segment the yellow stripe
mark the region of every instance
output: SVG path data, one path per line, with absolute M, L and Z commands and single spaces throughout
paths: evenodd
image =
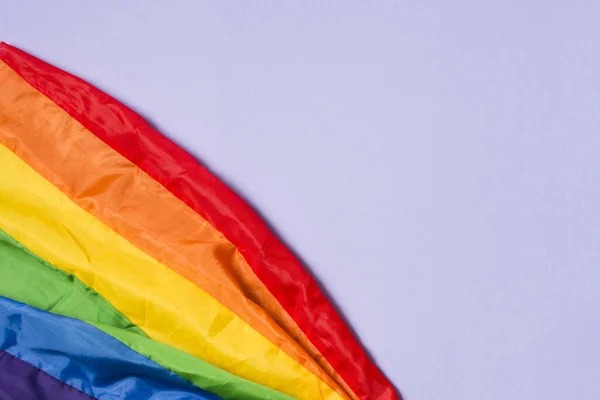
M 152 338 L 185 351 L 239 376 L 280 391 L 299 399 L 341 400 L 340 395 L 208 294 L 137 248 L 71 201 L 68 197 L 38 174 L 6 147 L 0 144 L 0 227 L 39 256 L 65 271 L 73 274 L 106 298 L 120 311 Z

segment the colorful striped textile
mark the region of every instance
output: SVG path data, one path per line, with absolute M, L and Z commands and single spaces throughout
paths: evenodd
M 91 400 L 91 397 L 66 384 L 35 367 L 10 354 L 0 350 L 0 400 L 23 400 L 27 399 L 46 400 Z
M 136 360 L 151 359 L 157 368 L 180 376 L 198 387 L 222 398 L 340 400 L 394 400 L 398 398 L 393 388 L 369 358 L 310 275 L 246 204 L 191 156 L 151 128 L 140 116 L 80 79 L 47 64 L 11 46 L 0 43 L 0 281 L 0 295 L 77 321 L 130 349 Z M 76 360 L 75 349 L 69 356 Z M 155 385 L 154 390 L 167 393 Z
M 122 343 L 92 326 L 81 321 L 52 314 L 6 298 L 0 297 L 0 344 L 0 349 L 38 368 L 57 379 L 95 398 L 104 400 L 121 399 L 175 400 L 184 398 L 192 400 L 219 400 L 216 396 L 196 387 L 179 376 L 161 367 L 149 359 L 137 353 Z
M 211 365 L 200 359 L 178 350 L 150 339 L 94 290 L 86 286 L 74 276 L 57 269 L 34 255 L 0 229 L 0 295 L 52 313 L 84 321 L 112 336 L 136 351 L 191 382 L 225 399 L 244 399 L 257 400 L 261 399 L 288 400 L 288 396 L 245 380 Z

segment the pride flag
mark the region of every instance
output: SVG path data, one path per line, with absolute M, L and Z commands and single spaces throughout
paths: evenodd
M 371 361 L 319 287 L 290 251 L 276 238 L 251 208 L 185 151 L 151 128 L 141 117 L 111 97 L 78 78 L 6 44 L 0 42 L 0 398 L 89 399 L 216 399 L 397 400 L 393 387 Z

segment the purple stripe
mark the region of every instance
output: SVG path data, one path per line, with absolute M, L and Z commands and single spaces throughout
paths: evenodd
M 93 398 L 51 376 L 39 369 L 9 354 L 4 351 L 0 350 L 0 400 L 91 400 Z

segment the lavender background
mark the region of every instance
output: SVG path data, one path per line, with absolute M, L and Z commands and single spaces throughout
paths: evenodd
M 407 400 L 599 399 L 600 388 L 600 1 L 515 1 L 252 1 L 224 2 L 192 1 L 4 1 L 0 1 L 0 38 L 87 79 L 148 117 L 159 129 L 192 152 L 257 207 L 324 284 L 376 360 Z

